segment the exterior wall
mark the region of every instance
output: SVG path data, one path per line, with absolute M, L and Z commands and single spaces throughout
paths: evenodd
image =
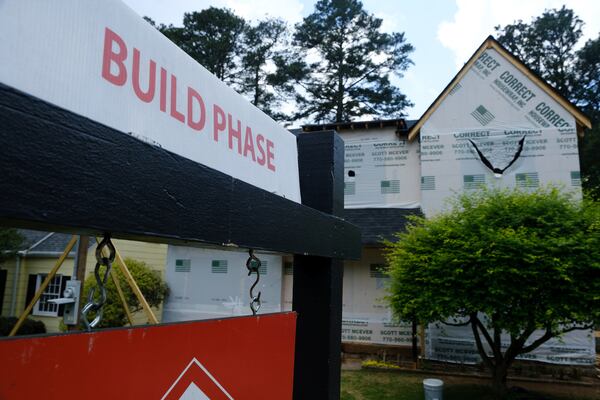
M 345 261 L 344 268 L 343 305 L 342 328 L 342 341 L 354 343 L 392 345 L 411 346 L 412 335 L 410 323 L 394 321 L 392 312 L 385 299 L 389 282 L 389 278 L 379 269 L 385 265 L 385 260 L 381 248 L 363 248 L 363 254 L 360 261 Z
M 385 128 L 351 131 L 341 131 L 339 134 L 345 142 L 345 208 L 418 208 L 420 204 L 420 162 L 419 157 L 420 147 L 417 141 L 410 142 L 404 137 L 399 139 L 393 126 Z
M 4 295 L 2 308 L 0 311 L 0 316 L 10 316 L 10 310 L 12 302 L 13 285 L 16 267 L 16 258 L 5 261 L 0 267 L 0 268 L 7 271 L 7 276 Z
M 166 268 L 167 283 L 171 286 L 171 293 L 163 311 L 163 320 L 167 322 L 219 318 L 251 314 L 249 290 L 255 281 L 255 276 L 248 276 L 246 265 L 248 255 L 247 251 L 174 246 L 169 246 Z M 258 284 L 254 290 L 254 295 L 261 291 L 261 304 L 260 313 L 278 312 L 282 310 L 282 255 L 256 252 L 256 256 L 261 260 L 263 270 Z
M 509 187 L 535 188 L 548 183 L 563 184 L 566 188 L 580 193 L 581 184 L 575 119 L 570 113 L 501 55 L 493 49 L 487 49 L 452 90 L 421 128 L 421 154 L 423 189 L 421 195 L 424 213 L 430 215 L 443 209 L 445 199 L 458 191 L 475 189 L 483 185 Z M 510 165 L 502 174 L 495 174 L 486 167 L 477 152 L 477 148 L 497 168 L 502 169 Z M 524 144 L 521 153 L 511 165 L 522 139 Z
M 364 319 L 375 319 L 380 320 L 390 317 L 389 307 L 385 304 L 384 297 L 386 294 L 385 289 L 388 279 L 384 277 L 376 277 L 371 275 L 370 265 L 382 265 L 386 263 L 380 249 L 367 248 L 363 248 L 362 258 L 357 261 L 345 261 L 344 266 L 343 301 L 343 312 L 344 318 L 351 319 L 361 318 Z

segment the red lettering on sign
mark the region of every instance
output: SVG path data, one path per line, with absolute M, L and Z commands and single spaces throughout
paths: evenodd
M 163 68 L 161 66 L 160 77 L 160 109 L 162 112 L 166 112 L 167 92 L 167 71 Z
M 232 128 L 232 115 L 228 113 L 228 136 L 229 142 L 228 140 L 229 148 L 233 150 L 233 138 L 235 138 L 237 142 L 237 147 L 239 155 L 240 154 L 242 154 L 241 145 L 241 121 L 237 119 L 237 129 Z
M 200 94 L 190 87 L 188 87 L 188 108 L 187 106 L 188 125 L 193 129 L 200 131 L 204 128 L 205 122 L 205 117 L 206 111 L 204 102 Z M 200 116 L 198 121 L 193 120 L 193 101 L 194 99 L 199 106 L 199 111 Z
M 212 104 L 212 112 L 207 114 L 207 106 L 211 107 L 205 100 L 198 90 L 190 86 L 183 85 L 179 89 L 177 76 L 161 66 L 157 77 L 158 64 L 152 58 L 148 58 L 147 90 L 142 90 L 141 76 L 142 51 L 133 46 L 133 55 L 131 63 L 126 63 L 128 56 L 128 48 L 124 40 L 117 33 L 105 27 L 102 69 L 102 77 L 107 81 L 117 86 L 124 86 L 128 80 L 128 67 L 131 68 L 131 85 L 137 98 L 146 103 L 154 103 L 156 87 L 159 86 L 158 106 L 160 111 L 166 113 L 169 106 L 168 116 L 186 125 L 194 131 L 202 131 L 205 127 L 208 119 L 212 117 L 213 135 L 214 142 L 219 142 L 219 134 L 227 132 L 227 148 L 259 165 L 264 166 L 269 170 L 275 172 L 276 149 L 275 142 L 261 134 L 253 136 L 252 128 L 243 120 L 237 118 L 235 111 L 226 112 L 222 104 Z M 185 113 L 177 108 L 178 89 L 184 91 L 187 87 L 187 99 Z
M 270 140 L 267 139 L 267 165 L 270 170 L 275 171 L 275 165 L 273 164 L 274 156 L 274 143 Z
M 244 151 L 243 153 L 244 157 L 247 157 L 248 153 L 251 153 L 252 161 L 256 162 L 256 160 L 254 148 L 254 143 L 252 133 L 252 131 L 250 127 L 246 127 L 244 146 Z
M 258 134 L 256 139 L 258 151 L 259 151 L 260 155 L 257 159 L 258 164 L 262 166 L 263 165 L 265 164 L 265 153 L 263 147 L 264 140 L 264 136 L 260 134 Z
M 127 57 L 127 48 L 125 43 L 120 36 L 108 28 L 105 28 L 105 35 L 103 56 L 102 77 L 115 85 L 122 86 L 126 83 L 127 77 L 127 71 L 124 62 Z M 114 62 L 118 69 L 117 75 L 113 75 L 111 72 L 111 66 Z M 113 52 L 113 44 L 117 45 L 119 49 L 118 53 Z
M 185 116 L 177 110 L 177 79 L 175 75 L 171 74 L 171 94 L 170 115 L 174 118 L 178 120 L 183 123 L 185 122 Z
M 223 110 L 219 106 L 215 104 L 213 107 L 213 137 L 215 142 L 218 142 L 218 136 L 219 132 L 223 132 L 226 127 L 225 114 Z
M 132 82 L 134 91 L 138 98 L 143 101 L 147 103 L 151 102 L 154 98 L 156 77 L 156 65 L 155 61 L 151 60 L 149 62 L 149 79 L 148 90 L 145 92 L 143 92 L 140 86 L 140 51 L 136 48 L 134 48 L 133 53 L 133 61 Z

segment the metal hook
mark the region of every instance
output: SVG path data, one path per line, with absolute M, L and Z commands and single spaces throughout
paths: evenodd
M 96 292 L 96 288 L 92 288 L 88 295 L 88 301 L 82 309 L 82 321 L 88 331 L 89 331 L 100 323 L 103 315 L 103 307 L 107 300 L 106 283 L 116 255 L 116 251 L 114 246 L 110 239 L 110 234 L 106 233 L 104 236 L 102 241 L 97 245 L 95 253 L 96 259 L 96 265 L 94 270 L 94 274 L 100 294 L 99 300 L 95 302 L 94 297 Z M 96 317 L 90 322 L 88 319 L 87 314 L 90 312 L 96 312 Z M 104 257 L 102 253 L 104 247 L 108 247 L 109 253 L 108 257 Z M 100 274 L 100 269 L 102 265 L 107 266 L 102 277 Z
M 254 250 L 249 248 L 249 257 L 246 263 L 246 266 L 248 270 L 248 277 L 254 272 L 256 273 L 256 279 L 254 283 L 251 287 L 249 291 L 250 297 L 251 298 L 250 307 L 253 315 L 256 315 L 261 306 L 261 302 L 260 298 L 262 293 L 259 291 L 257 296 L 254 296 L 254 289 L 257 285 L 260 279 L 260 274 L 259 269 L 261 265 L 261 261 L 254 255 Z

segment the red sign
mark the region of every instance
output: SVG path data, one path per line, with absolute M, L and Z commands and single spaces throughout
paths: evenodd
M 258 316 L 160 325 L 28 338 L 0 339 L 0 399 L 62 399 L 73 396 L 88 399 L 108 399 L 216 400 L 269 399 L 292 399 L 296 314 L 291 312 Z

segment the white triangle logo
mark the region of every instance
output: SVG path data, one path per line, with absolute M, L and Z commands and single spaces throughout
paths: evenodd
M 188 387 L 179 400 L 210 400 L 208 396 L 197 386 L 192 382 Z
M 208 370 L 194 357 L 163 396 L 161 400 L 234 400 L 233 398 Z

